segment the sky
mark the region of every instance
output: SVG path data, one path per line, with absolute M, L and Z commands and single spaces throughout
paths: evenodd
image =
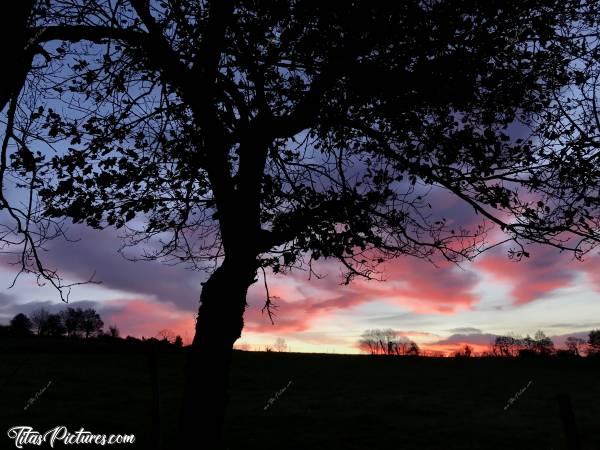
M 543 330 L 560 346 L 568 335 L 586 337 L 589 330 L 600 328 L 600 259 L 598 252 L 587 255 L 583 262 L 573 260 L 572 256 L 548 247 L 533 247 L 530 258 L 517 263 L 509 259 L 506 248 L 498 247 L 469 262 L 458 265 L 439 263 L 436 268 L 431 263 L 410 257 L 399 258 L 386 264 L 382 272 L 383 281 L 357 280 L 349 285 L 342 285 L 341 268 L 332 261 L 321 262 L 315 267 L 320 279 L 300 270 L 286 275 L 266 274 L 270 293 L 277 297 L 274 324 L 261 311 L 266 297 L 262 275 L 249 291 L 244 333 L 237 346 L 261 351 L 280 337 L 285 339 L 292 352 L 358 353 L 357 341 L 366 329 L 390 328 L 418 343 L 423 349 L 448 353 L 468 343 L 477 351 L 486 351 L 495 336 L 511 332 L 524 335 Z M 76 242 L 52 241 L 43 255 L 47 267 L 57 268 L 67 281 L 83 281 L 94 275 L 101 284 L 74 286 L 70 298 L 70 306 L 93 307 L 102 315 L 106 327 L 117 324 L 122 336 L 151 337 L 166 329 L 180 335 L 187 344 L 191 341 L 201 285 L 207 274 L 157 262 L 130 262 L 117 253 L 120 243 L 117 232 L 111 229 L 100 231 L 73 224 L 67 232 Z M 33 277 L 22 276 L 13 288 L 9 288 L 15 273 L 6 256 L 0 259 L 0 323 L 7 323 L 15 314 L 43 307 L 55 312 L 66 307 L 52 287 L 38 287 Z
M 511 333 L 532 335 L 541 328 L 560 346 L 567 335 L 586 336 L 589 331 L 600 327 L 600 256 L 597 251 L 588 255 L 583 262 L 574 261 L 571 255 L 546 247 L 530 248 L 531 257 L 520 262 L 510 261 L 505 247 L 497 247 L 474 260 L 457 265 L 440 262 L 436 267 L 426 261 L 405 257 L 387 263 L 382 274 L 385 282 L 359 280 L 343 286 L 340 267 L 332 261 L 320 262 L 314 269 L 323 276 L 316 278 L 301 270 L 284 276 L 267 274 L 270 293 L 277 297 L 275 324 L 261 310 L 266 298 L 262 276 L 249 290 L 244 333 L 237 346 L 261 350 L 283 337 L 292 351 L 358 353 L 357 341 L 365 330 L 377 328 L 390 328 L 416 342 L 424 349 L 449 353 L 468 343 L 477 351 L 485 351 L 497 335 Z M 51 241 L 43 255 L 46 266 L 57 269 L 68 282 L 86 281 L 93 273 L 101 283 L 73 287 L 69 306 L 94 307 L 102 316 L 106 326 L 117 325 L 122 336 L 151 337 L 166 329 L 181 336 L 186 343 L 191 342 L 201 285 L 207 274 L 187 270 L 181 266 L 168 266 L 159 262 L 127 261 L 116 252 L 121 244 L 117 231 L 110 229 L 99 231 L 72 225 L 68 235 L 77 242 Z M 0 323 L 6 323 L 18 312 L 28 313 L 41 307 L 55 312 L 66 307 L 52 287 L 38 287 L 34 278 L 24 276 L 10 289 L 15 273 L 9 257 L 0 254 Z M 437 215 L 464 225 L 474 225 L 472 211 L 455 199 L 433 192 L 430 200 Z M 515 138 L 526 132 L 516 128 L 509 131 Z

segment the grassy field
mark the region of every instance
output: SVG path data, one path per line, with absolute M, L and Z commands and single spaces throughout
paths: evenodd
M 551 450 L 566 449 L 556 396 L 561 392 L 570 394 L 583 449 L 600 450 L 600 364 L 591 360 L 518 360 L 434 358 L 395 358 L 341 355 L 235 352 L 231 401 L 227 423 L 227 440 L 230 449 L 342 449 L 346 450 L 507 449 Z M 82 427 L 95 433 L 136 435 L 137 444 L 105 447 L 150 449 L 151 423 L 150 415 L 151 387 L 148 355 L 138 349 L 116 347 L 101 343 L 3 339 L 0 343 L 0 449 L 16 448 L 7 435 L 8 428 L 26 424 L 41 432 L 63 424 L 72 432 Z M 158 356 L 161 415 L 161 449 L 174 449 L 168 444 L 174 441 L 184 355 L 181 351 L 162 351 Z M 287 389 L 265 410 L 268 400 L 288 385 Z M 508 401 L 529 384 L 528 388 L 505 410 Z M 25 404 L 51 382 L 26 411 Z M 86 445 L 68 448 L 93 448 Z

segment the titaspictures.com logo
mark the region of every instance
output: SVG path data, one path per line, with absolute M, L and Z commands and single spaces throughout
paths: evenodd
M 32 445 L 41 446 L 47 442 L 52 449 L 57 442 L 61 442 L 65 445 L 84 445 L 89 444 L 102 446 L 120 444 L 133 444 L 135 441 L 135 435 L 129 435 L 113 434 L 109 435 L 101 434 L 95 434 L 82 428 L 74 432 L 69 432 L 66 426 L 58 426 L 43 433 L 39 432 L 28 426 L 15 426 L 8 430 L 8 437 L 14 440 L 15 448 L 22 449 L 24 445 Z

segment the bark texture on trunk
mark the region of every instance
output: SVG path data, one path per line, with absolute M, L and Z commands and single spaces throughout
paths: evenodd
M 194 340 L 186 356 L 184 395 L 180 420 L 180 435 L 181 443 L 178 448 L 187 449 L 220 450 L 224 448 L 223 436 L 225 413 L 228 401 L 229 376 L 233 345 L 241 334 L 248 287 L 255 281 L 256 264 L 245 262 L 236 263 L 226 258 L 224 262 L 204 284 L 202 290 Z

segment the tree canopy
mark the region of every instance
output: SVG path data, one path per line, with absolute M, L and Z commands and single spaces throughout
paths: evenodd
M 492 225 L 500 227 L 514 244 L 516 257 L 528 255 L 524 245 L 536 241 L 583 254 L 598 244 L 598 152 L 595 102 L 586 102 L 595 91 L 596 67 L 585 62 L 598 52 L 589 36 L 597 31 L 596 3 L 554 1 L 356 2 L 348 9 L 335 2 L 137 2 L 92 1 L 84 10 L 77 1 L 40 4 L 29 33 L 44 64 L 29 73 L 29 83 L 12 136 L 17 142 L 10 167 L 39 188 L 47 217 L 66 217 L 97 227 L 128 227 L 131 244 L 151 239 L 163 244 L 145 256 L 186 261 L 197 267 L 240 246 L 241 236 L 260 257 L 260 264 L 278 271 L 298 263 L 303 256 L 339 258 L 350 275 L 370 275 L 378 262 L 403 254 L 430 258 L 436 251 L 454 262 L 484 250 L 486 233 Z M 464 200 L 482 220 L 471 227 L 449 222 L 432 210 L 427 195 L 431 187 L 440 188 Z M 579 86 L 587 97 L 571 93 Z
M 504 242 L 511 242 L 513 258 L 527 257 L 531 243 L 547 244 L 581 257 L 599 244 L 600 118 L 597 107 L 599 26 L 598 0 L 409 0 L 405 1 L 211 0 L 50 0 L 24 3 L 19 14 L 7 16 L 19 30 L 10 46 L 11 80 L 0 93 L 7 115 L 1 161 L 1 206 L 10 218 L 0 240 L 21 246 L 21 266 L 62 287 L 55 271 L 45 269 L 36 250 L 46 239 L 61 235 L 60 221 L 64 218 L 98 228 L 113 226 L 127 231 L 128 245 L 144 244 L 142 257 L 171 260 L 212 272 L 202 289 L 193 353 L 187 367 L 182 428 L 189 436 L 202 423 L 205 448 L 216 448 L 224 414 L 227 373 L 233 344 L 242 332 L 247 290 L 261 268 L 279 272 L 326 257 L 338 259 L 345 268 L 346 283 L 356 276 L 372 277 L 382 262 L 403 255 L 457 262 Z M 431 198 L 441 193 L 467 205 L 474 217 L 450 218 L 433 206 Z M 6 182 L 10 178 L 25 201 L 9 202 Z M 192 421 L 197 404 L 203 417 Z
M 32 334 L 31 330 L 33 325 L 31 321 L 25 314 L 19 313 L 10 321 L 10 330 L 13 335 L 22 337 L 23 336 L 28 336 Z

